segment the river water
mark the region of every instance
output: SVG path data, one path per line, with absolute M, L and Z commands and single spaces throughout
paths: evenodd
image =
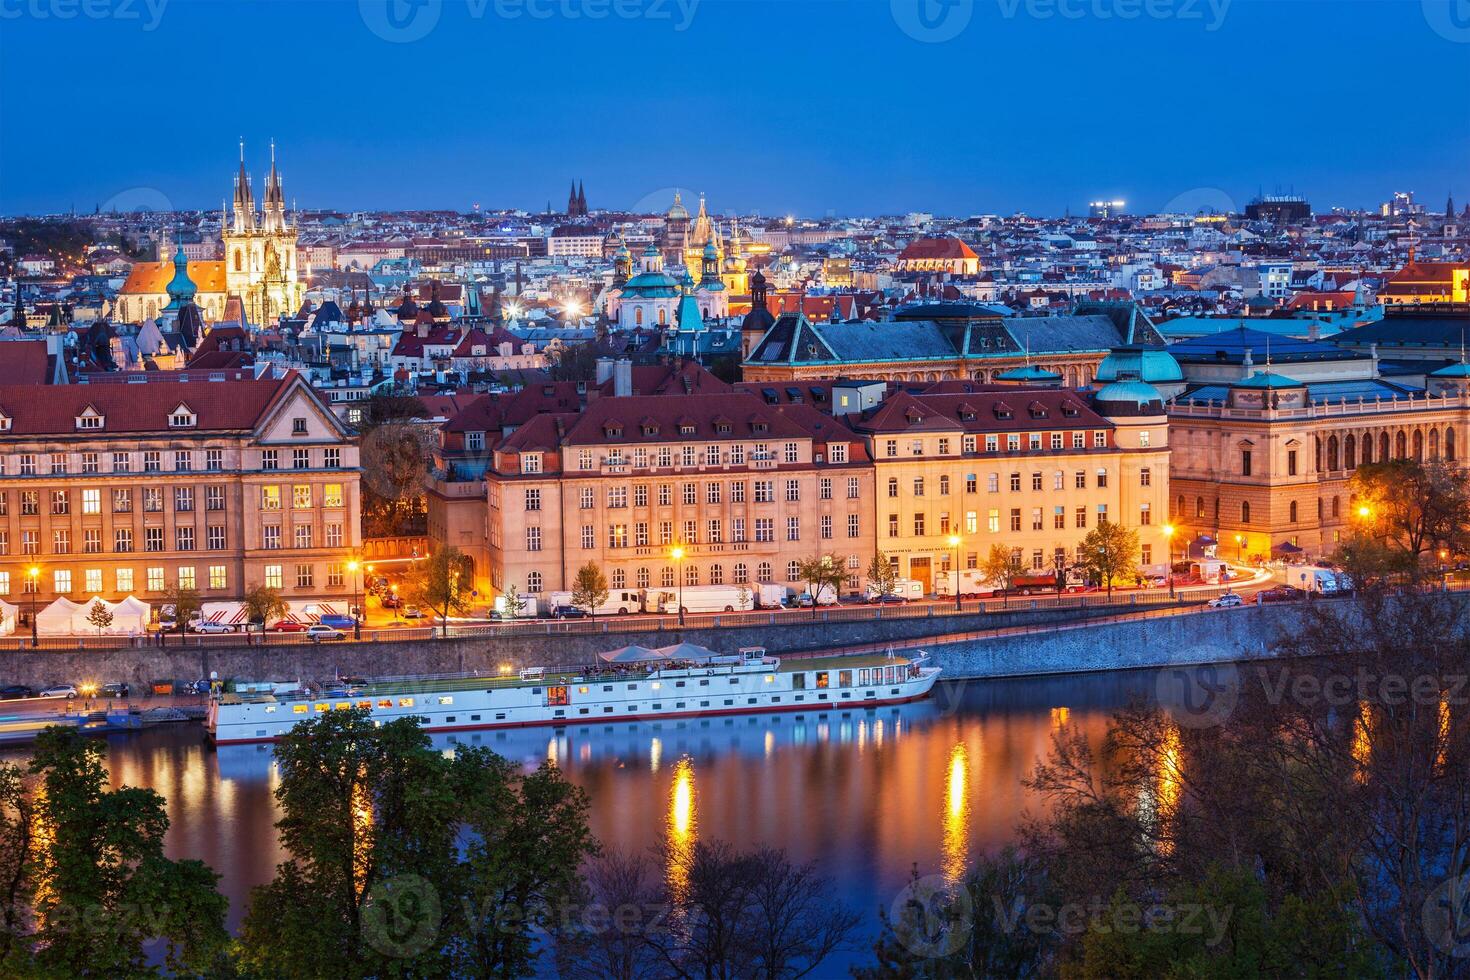
M 863 963 L 879 916 L 908 881 L 911 870 L 955 878 L 973 858 L 1010 842 L 1023 811 L 1037 812 L 1040 802 L 1020 784 L 1047 751 L 1057 726 L 1070 721 L 1100 745 L 1109 715 L 1135 697 L 1153 698 L 1156 673 L 1139 671 L 1000 681 L 941 682 L 926 701 L 898 706 L 502 731 L 434 736 L 435 747 L 480 743 L 530 767 L 549 757 L 590 794 L 592 829 L 606 847 L 645 851 L 667 840 L 683 846 L 696 839 L 721 839 L 740 846 L 775 844 L 800 861 L 815 861 L 834 884 L 832 893 L 866 915 L 862 945 L 843 960 Z M 237 927 L 251 888 L 268 880 L 282 857 L 274 828 L 276 771 L 270 746 L 207 747 L 196 725 L 179 725 L 110 738 L 108 758 L 114 784 L 151 787 L 167 799 L 169 855 L 201 859 L 222 875 L 221 888 L 231 901 L 231 928 Z M 1 758 L 17 758 L 25 753 L 10 749 Z

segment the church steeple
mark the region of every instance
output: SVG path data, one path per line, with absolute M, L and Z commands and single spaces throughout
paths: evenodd
M 240 155 L 239 168 L 234 180 L 234 230 L 238 233 L 253 231 L 255 227 L 255 209 L 250 178 L 245 167 L 243 138 L 240 142 Z
M 577 184 L 575 180 L 571 180 L 566 213 L 568 217 L 577 217 L 578 211 Z
M 585 186 L 583 182 L 579 181 L 577 199 L 577 216 L 587 216 L 588 211 L 585 194 Z

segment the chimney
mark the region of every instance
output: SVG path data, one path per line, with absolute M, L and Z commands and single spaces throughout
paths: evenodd
M 1380 377 L 1379 366 L 1379 357 L 1376 343 L 1369 344 L 1369 351 L 1372 362 L 1372 377 L 1376 378 Z
M 613 377 L 614 365 L 613 359 L 609 357 L 599 357 L 596 361 L 596 367 L 595 380 L 598 385 L 604 384 Z
M 617 361 L 612 367 L 614 382 L 614 396 L 629 396 L 633 394 L 632 377 L 632 360 L 624 358 Z
M 1253 369 L 1252 348 L 1245 348 L 1243 353 L 1242 372 L 1242 380 L 1247 379 L 1251 376 Z

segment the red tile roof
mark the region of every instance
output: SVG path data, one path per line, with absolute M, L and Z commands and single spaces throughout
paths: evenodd
M 106 419 L 101 434 L 170 432 L 169 415 L 182 404 L 197 415 L 197 425 L 185 431 L 235 431 L 253 428 L 279 398 L 302 380 L 294 372 L 281 379 L 207 382 L 201 381 L 150 380 L 146 383 L 120 383 L 48 386 L 43 393 L 34 385 L 0 385 L 0 413 L 13 420 L 9 431 L 0 438 L 48 435 L 74 435 L 78 432 L 75 421 L 89 405 Z
M 933 260 L 978 259 L 978 254 L 959 238 L 947 237 L 930 237 L 917 239 L 907 245 L 899 255 L 899 260 Z
M 17 340 L 0 342 L 0 385 L 44 384 L 50 378 L 48 349 L 44 340 Z

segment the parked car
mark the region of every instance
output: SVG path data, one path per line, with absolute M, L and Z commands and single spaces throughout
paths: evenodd
M 128 698 L 130 695 L 130 686 L 126 683 L 121 682 L 105 684 L 100 688 L 100 696 L 106 698 Z
M 558 606 L 553 609 L 553 617 L 559 619 L 574 619 L 587 618 L 588 614 L 586 610 L 576 606 Z
M 234 628 L 228 624 L 209 621 L 195 621 L 189 625 L 189 631 L 200 634 L 224 634 L 234 632 Z
M 78 692 L 76 688 L 69 684 L 48 687 L 41 690 L 38 696 L 42 698 L 65 698 L 69 699 L 77 697 Z
M 315 642 L 342 640 L 347 636 L 343 631 L 330 626 L 312 625 L 306 631 L 307 636 Z
M 423 618 L 427 615 L 416 606 L 409 605 L 403 609 L 401 615 L 406 619 L 416 619 Z
M 1229 608 L 1242 606 L 1244 602 L 1243 598 L 1238 594 L 1228 592 L 1209 601 L 1208 606 L 1211 608 Z
M 1269 603 L 1301 600 L 1305 595 L 1304 591 L 1293 586 L 1287 585 L 1279 585 L 1260 592 L 1260 602 Z
M 874 604 L 905 604 L 908 600 L 903 596 L 892 594 L 883 594 L 872 597 L 869 601 Z
M 0 700 L 8 700 L 27 699 L 35 696 L 35 691 L 28 686 L 16 684 L 18 685 L 10 685 L 0 689 Z
M 307 626 L 299 622 L 288 620 L 279 620 L 269 628 L 272 632 L 285 633 L 298 633 L 307 631 Z
M 400 608 L 403 604 L 402 599 L 395 594 L 384 594 L 381 600 L 382 607 L 389 609 Z

